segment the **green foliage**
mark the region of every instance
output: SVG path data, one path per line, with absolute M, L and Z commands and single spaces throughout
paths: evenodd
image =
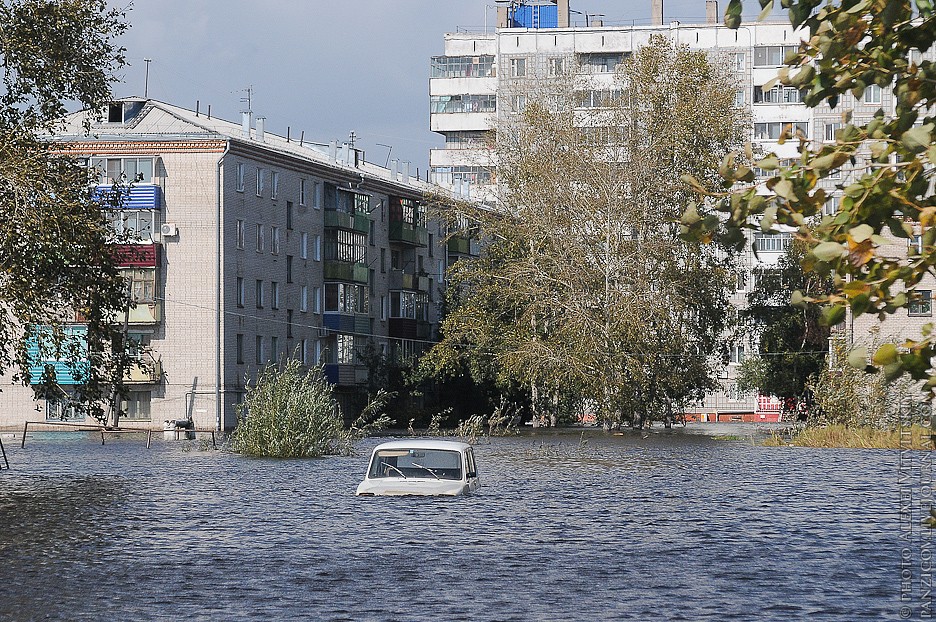
M 14 380 L 30 383 L 28 345 L 35 338 L 43 359 L 65 360 L 81 381 L 76 397 L 93 417 L 105 419 L 104 402 L 112 398 L 107 383 L 119 385 L 123 375 L 113 371 L 125 357 L 115 316 L 128 305 L 127 289 L 108 248 L 108 235 L 100 205 L 90 198 L 87 189 L 91 181 L 87 168 L 60 154 L 42 137 L 57 127 L 68 103 L 76 102 L 91 110 L 100 110 L 108 101 L 115 72 L 124 64 L 123 51 L 113 40 L 127 28 L 123 13 L 108 9 L 104 0 L 6 0 L 0 4 L 0 56 L 3 86 L 0 96 L 0 374 L 14 368 Z M 75 348 L 66 327 L 77 315 L 87 319 L 87 347 Z M 38 386 L 39 394 L 62 394 L 52 378 L 45 377 Z
M 755 287 L 748 296 L 747 307 L 740 312 L 740 332 L 756 337 L 759 352 L 743 361 L 737 383 L 741 390 L 755 390 L 782 398 L 798 398 L 808 402 L 810 398 L 806 380 L 823 369 L 830 331 L 828 326 L 822 324 L 819 311 L 815 306 L 792 304 L 793 294 L 820 296 L 831 292 L 832 280 L 802 270 L 801 263 L 805 253 L 804 244 L 797 242 L 792 245 L 775 266 L 760 269 L 755 275 Z
M 336 444 L 346 435 L 332 386 L 326 379 L 320 366 L 304 371 L 298 359 L 289 359 L 281 369 L 274 366 L 268 366 L 259 373 L 253 385 L 249 385 L 245 400 L 238 408 L 238 422 L 232 437 L 232 447 L 234 451 L 248 455 L 274 457 L 317 457 L 336 452 Z
M 269 366 L 261 370 L 253 384 L 248 383 L 248 390 L 244 402 L 238 406 L 238 422 L 231 438 L 231 450 L 245 455 L 282 458 L 319 457 L 336 454 L 349 455 L 356 441 L 384 430 L 392 421 L 382 412 L 393 395 L 382 390 L 373 396 L 358 418 L 346 430 L 333 391 L 333 386 L 325 378 L 322 367 L 304 368 L 297 359 L 289 359 L 280 366 Z
M 744 243 L 739 231 L 745 228 L 770 229 L 775 223 L 792 227 L 811 250 L 801 262 L 805 271 L 834 276 L 835 292 L 820 296 L 802 296 L 800 300 L 825 304 L 824 321 L 830 325 L 841 321 L 849 309 L 854 315 L 873 314 L 882 319 L 913 302 L 913 290 L 936 263 L 936 197 L 931 190 L 936 151 L 933 110 L 936 99 L 936 63 L 916 60 L 915 51 L 930 49 L 936 37 L 934 7 L 931 1 L 850 0 L 825 4 L 820 0 L 785 1 L 793 27 L 803 27 L 808 34 L 796 55 L 779 74 L 779 82 L 805 90 L 805 103 L 811 107 L 826 103 L 834 109 L 849 95 L 859 99 L 871 85 L 893 91 L 897 102 L 893 116 L 879 109 L 872 119 L 855 123 L 846 110 L 834 143 L 812 146 L 804 136 L 785 135 L 799 143 L 801 157 L 788 167 L 779 168 L 773 153 L 756 164 L 777 171 L 765 184 L 771 195 L 764 197 L 749 182 L 748 169 L 731 163 L 722 168 L 723 189 L 706 195 L 719 201 L 705 203 L 683 216 L 684 232 L 693 239 L 734 241 L 739 247 Z M 906 373 L 915 380 L 928 379 L 928 390 L 936 386 L 931 364 L 934 352 L 932 326 L 927 326 L 920 339 L 908 341 L 889 373 L 893 376 Z M 843 189 L 844 195 L 836 215 L 820 215 L 829 193 L 817 184 L 836 169 L 849 166 L 859 175 Z M 920 233 L 923 251 L 903 258 L 886 251 L 887 237 L 903 238 Z M 741 0 L 730 0 L 725 21 L 732 28 L 739 24 Z
M 711 187 L 719 180 L 716 163 L 742 139 L 743 121 L 733 103 L 734 84 L 702 54 L 657 37 L 625 62 L 618 78 L 623 97 L 608 102 L 601 115 L 602 128 L 583 128 L 574 106 L 578 91 L 587 87 L 570 76 L 527 86 L 524 111 L 499 117 L 495 147 L 499 202 L 495 208 L 442 204 L 441 217 L 450 216 L 454 228 L 469 223 L 470 231 L 484 241 L 481 257 L 457 262 L 451 270 L 442 340 L 423 363 L 438 375 L 466 373 L 494 383 L 506 391 L 527 391 L 536 417 L 549 417 L 588 403 L 609 424 L 670 419 L 715 384 L 714 366 L 721 351 L 728 306 L 725 287 L 731 264 L 719 251 L 680 240 L 677 221 L 691 194 L 679 179 L 686 170 Z

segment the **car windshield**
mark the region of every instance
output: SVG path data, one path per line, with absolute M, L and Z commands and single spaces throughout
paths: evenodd
M 421 478 L 453 480 L 462 480 L 461 457 L 458 451 L 430 449 L 403 449 L 389 449 L 377 451 L 373 457 L 368 475 L 371 478 Z

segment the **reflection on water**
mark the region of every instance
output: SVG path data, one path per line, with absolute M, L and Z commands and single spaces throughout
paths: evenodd
M 548 620 L 803 620 L 875 620 L 892 617 L 898 586 L 897 454 L 893 452 L 767 448 L 679 433 L 614 436 L 592 433 L 493 439 L 476 445 L 483 485 L 480 494 L 457 499 L 353 497 L 374 441 L 361 444 L 357 457 L 290 461 L 247 459 L 221 452 L 183 451 L 184 443 L 156 443 L 147 451 L 142 440 L 124 436 L 102 445 L 91 436 L 33 439 L 8 451 L 13 469 L 0 472 L 0 586 L 0 619 L 95 620 L 99 619 Z

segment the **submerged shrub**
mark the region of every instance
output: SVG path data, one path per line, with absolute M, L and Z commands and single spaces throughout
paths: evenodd
M 248 385 L 246 400 L 237 407 L 238 422 L 231 440 L 231 448 L 238 453 L 253 456 L 291 458 L 296 457 L 319 457 L 332 454 L 350 455 L 356 441 L 384 430 L 392 421 L 382 412 L 393 395 L 382 390 L 375 395 L 349 429 L 345 429 L 338 404 L 333 394 L 333 385 L 326 380 L 322 366 L 305 369 L 297 359 L 289 359 L 281 367 L 270 366 L 262 370 L 253 386 Z
M 282 367 L 268 366 L 261 371 L 252 387 L 248 385 L 245 401 L 237 407 L 238 422 L 232 437 L 231 445 L 234 451 L 253 456 L 280 457 L 318 457 L 334 452 L 346 433 L 331 384 L 325 379 L 322 367 L 314 367 L 305 371 L 298 360 L 290 359 Z

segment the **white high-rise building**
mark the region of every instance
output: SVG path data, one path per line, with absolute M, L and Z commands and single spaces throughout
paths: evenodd
M 431 181 L 473 198 L 492 197 L 496 174 L 486 142 L 500 112 L 519 106 L 510 99 L 523 90 L 517 85 L 559 75 L 586 76 L 595 96 L 579 98 L 583 111 L 600 104 L 602 87 L 612 89 L 616 65 L 656 35 L 663 34 L 676 43 L 712 53 L 738 77 L 737 103 L 751 112 L 750 141 L 764 153 L 774 152 L 781 160 L 797 158 L 799 141 L 777 142 L 786 126 L 804 134 L 814 145 L 835 140 L 835 133 L 843 124 L 843 111 L 850 112 L 856 125 L 869 121 L 880 108 L 891 114 L 895 109 L 894 93 L 872 84 L 860 98 L 844 95 L 835 110 L 826 105 L 807 108 L 798 89 L 779 85 L 769 86 L 788 54 L 797 48 L 801 35 L 786 21 L 745 23 L 736 30 L 724 27 L 715 0 L 707 0 L 705 24 L 662 23 L 662 0 L 652 0 L 653 24 L 637 26 L 629 20 L 623 25 L 600 21 L 592 16 L 573 24 L 570 14 L 586 15 L 570 9 L 568 0 L 520 0 L 499 6 L 497 30 L 482 33 L 458 32 L 445 34 L 444 54 L 431 59 L 430 88 L 430 129 L 445 136 L 445 148 L 430 151 Z M 769 397 L 738 393 L 734 372 L 745 357 L 757 351 L 757 344 L 741 339 L 732 345 L 729 363 L 722 375 L 722 391 L 709 395 L 697 414 L 732 419 L 769 420 L 778 414 L 781 404 Z M 792 242 L 792 233 L 757 234 L 752 241 L 758 253 L 748 251 L 742 259 L 745 274 L 740 275 L 733 302 L 741 308 L 754 285 L 757 268 L 773 265 Z M 821 182 L 832 196 L 825 210 L 837 210 L 841 190 L 835 187 L 844 184 L 852 173 L 844 170 Z M 915 326 L 932 314 L 930 304 L 905 318 Z M 851 340 L 863 337 L 852 333 Z

